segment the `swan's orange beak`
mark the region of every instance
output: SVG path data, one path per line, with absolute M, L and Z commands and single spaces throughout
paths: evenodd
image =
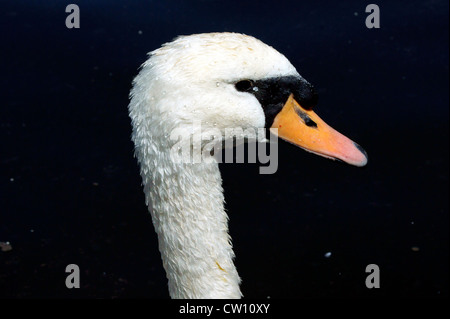
M 359 145 L 327 125 L 316 113 L 310 110 L 305 110 L 294 98 L 291 94 L 285 105 L 275 118 L 273 124 L 270 129 L 271 132 L 277 135 L 281 138 L 310 152 L 332 159 L 339 159 L 349 164 L 361 167 L 367 164 L 368 159 L 367 154 Z

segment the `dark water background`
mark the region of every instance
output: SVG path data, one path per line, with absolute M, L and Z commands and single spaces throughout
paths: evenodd
M 180 34 L 220 31 L 240 32 L 255 36 L 285 54 L 304 77 L 316 86 L 320 95 L 317 111 L 328 123 L 363 146 L 369 154 L 369 166 L 360 169 L 330 161 L 300 150 L 286 143 L 280 143 L 279 170 L 275 175 L 258 175 L 258 165 L 225 164 L 221 166 L 238 271 L 243 279 L 242 290 L 246 297 L 448 297 L 449 236 L 448 179 L 449 105 L 448 84 L 448 1 L 377 1 L 381 11 L 381 29 L 367 29 L 365 7 L 371 2 L 357 1 L 249 1 L 77 1 L 81 11 L 81 29 L 65 28 L 65 1 L 15 1 L 0 2 L 1 27 L 0 186 L 0 242 L 9 242 L 13 250 L 0 253 L 0 298 L 91 298 L 168 297 L 165 275 L 157 246 L 157 240 L 144 200 L 139 173 L 130 139 L 131 127 L 127 112 L 128 96 L 131 82 L 147 53 Z M 76 263 L 81 268 L 81 288 L 69 290 L 64 285 L 66 264 Z M 381 289 L 365 288 L 365 266 L 374 263 L 381 269 Z

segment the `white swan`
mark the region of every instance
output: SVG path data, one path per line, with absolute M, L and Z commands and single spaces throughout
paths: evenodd
M 201 121 L 202 130 L 233 128 L 278 128 L 278 135 L 286 140 L 310 151 L 326 157 L 338 159 L 357 166 L 363 166 L 368 161 L 365 152 L 357 145 L 325 124 L 311 109 L 317 102 L 317 96 L 309 83 L 303 79 L 287 59 L 273 48 L 250 36 L 232 33 L 211 33 L 180 37 L 152 52 L 134 80 L 130 96 L 129 112 L 133 128 L 132 138 L 135 144 L 135 154 L 140 165 L 146 199 L 158 237 L 163 264 L 167 274 L 170 297 L 175 298 L 241 298 L 240 279 L 233 263 L 234 255 L 228 233 L 227 216 L 224 209 L 224 200 L 218 163 L 213 161 L 194 164 L 173 162 L 169 152 L 176 141 L 169 139 L 172 130 L 183 128 L 188 132 L 192 130 L 194 121 Z

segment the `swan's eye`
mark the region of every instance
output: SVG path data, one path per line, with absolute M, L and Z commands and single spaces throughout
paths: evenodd
M 246 92 L 250 91 L 253 87 L 254 84 L 253 81 L 249 80 L 241 80 L 235 84 L 236 89 L 241 92 Z

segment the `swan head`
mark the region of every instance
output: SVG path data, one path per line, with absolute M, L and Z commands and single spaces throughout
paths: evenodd
M 333 159 L 338 159 L 357 166 L 364 166 L 367 162 L 367 155 L 361 147 L 327 125 L 311 110 L 317 103 L 318 97 L 312 85 L 301 76 L 286 57 L 270 46 L 253 37 L 235 33 L 209 33 L 179 37 L 149 54 L 149 59 L 143 64 L 139 73 L 134 80 L 130 95 L 131 99 L 129 108 L 134 127 L 133 138 L 138 147 L 140 140 L 159 138 L 159 143 L 169 146 L 168 138 L 174 130 L 183 130 L 194 133 L 193 123 L 201 123 L 201 132 L 218 131 L 223 135 L 227 128 L 253 129 L 266 128 L 280 137 L 313 153 Z

